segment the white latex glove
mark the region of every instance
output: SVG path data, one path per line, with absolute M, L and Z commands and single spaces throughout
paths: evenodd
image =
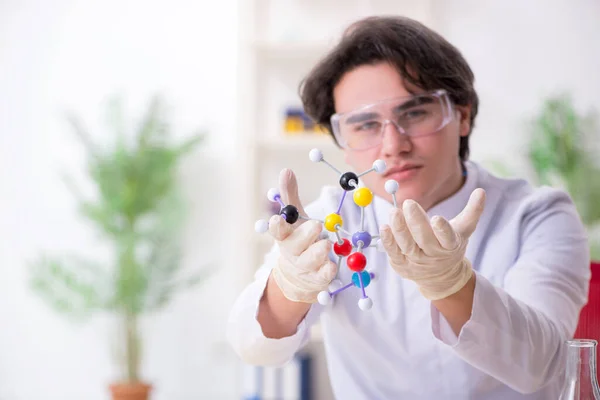
M 300 219 L 293 225 L 288 224 L 280 215 L 274 215 L 269 222 L 269 233 L 276 241 L 280 250 L 280 256 L 277 264 L 272 271 L 272 276 L 286 298 L 296 302 L 315 303 L 319 292 L 328 289 L 328 285 L 335 278 L 337 271 L 337 265 L 329 260 L 328 255 L 332 247 L 332 242 L 327 239 L 320 239 L 320 235 L 323 229 L 322 222 L 312 220 L 308 221 Z M 279 181 L 281 198 L 286 205 L 290 204 L 297 207 L 300 215 L 307 216 L 300 202 L 296 177 L 290 169 L 285 169 L 281 172 Z
M 430 220 L 420 205 L 412 200 L 405 200 L 401 208 L 393 208 L 389 225 L 384 225 L 380 231 L 381 240 L 392 267 L 399 275 L 416 283 L 424 297 L 430 300 L 442 299 L 456 293 L 469 281 L 473 273 L 470 261 L 464 257 L 468 241 L 475 228 L 484 209 L 485 191 L 479 188 L 472 192 L 468 202 L 462 212 L 450 221 L 436 215 Z

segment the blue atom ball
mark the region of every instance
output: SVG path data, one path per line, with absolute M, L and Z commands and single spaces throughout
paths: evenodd
M 368 271 L 363 270 L 362 272 L 361 270 L 362 279 L 364 287 L 366 287 L 370 284 L 371 280 L 371 277 Z M 359 288 L 361 287 L 359 278 L 358 273 L 359 272 L 355 272 L 352 276 L 352 281 L 355 286 Z

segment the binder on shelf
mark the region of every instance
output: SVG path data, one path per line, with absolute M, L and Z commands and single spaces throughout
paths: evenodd
M 290 362 L 283 366 L 278 368 L 274 367 L 246 366 L 244 372 L 244 388 L 242 400 L 312 400 L 311 355 L 303 353 L 297 355 Z
M 285 113 L 283 131 L 287 135 L 321 135 L 327 133 L 326 129 L 320 125 L 315 123 L 304 111 L 302 107 L 291 106 L 287 108 Z

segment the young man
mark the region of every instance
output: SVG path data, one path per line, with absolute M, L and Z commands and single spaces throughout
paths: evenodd
M 556 399 L 566 363 L 564 341 L 574 334 L 580 309 L 586 303 L 590 273 L 586 232 L 568 195 L 552 188 L 534 188 L 524 181 L 499 179 L 469 159 L 469 140 L 478 107 L 473 74 L 458 50 L 437 34 L 415 21 L 398 17 L 370 17 L 351 26 L 338 45 L 313 70 L 303 83 L 301 94 L 306 110 L 315 120 L 329 128 L 349 163 L 358 172 L 369 170 L 377 158 L 387 162 L 384 174 L 369 173 L 360 179 L 375 195 L 366 219 L 366 231 L 379 231 L 385 253 L 369 247 L 364 251 L 377 281 L 366 289 L 374 305 L 366 312 L 357 307 L 358 291 L 348 290 L 337 295 L 331 304 L 323 306 L 316 301 L 319 293 L 327 290 L 337 273 L 342 282 L 351 282 L 351 271 L 343 265 L 338 271 L 331 252 L 332 240 L 320 239 L 322 224 L 312 221 L 290 225 L 277 215 L 269 220 L 269 232 L 277 241 L 253 281 L 240 296 L 231 312 L 227 335 L 234 349 L 247 364 L 282 365 L 307 341 L 311 323 L 321 320 L 332 387 L 337 399 Z M 299 202 L 295 175 L 287 169 L 280 176 L 280 188 L 284 203 L 297 205 L 301 213 L 321 220 L 339 205 L 342 188 L 325 188 L 319 199 L 304 208 Z M 352 201 L 345 201 L 341 212 L 347 232 L 359 231 L 360 210 Z M 385 189 L 386 180 L 398 181 L 397 209 Z

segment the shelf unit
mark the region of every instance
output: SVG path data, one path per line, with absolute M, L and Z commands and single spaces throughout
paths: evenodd
M 300 1 L 271 2 L 264 0 L 239 1 L 241 28 L 240 33 L 239 118 L 238 124 L 239 168 L 245 206 L 238 233 L 241 239 L 237 242 L 246 244 L 239 251 L 240 269 L 238 285 L 242 288 L 251 281 L 256 270 L 261 264 L 265 253 L 270 248 L 272 241 L 253 231 L 255 221 L 272 215 L 266 195 L 269 188 L 278 186 L 279 171 L 284 168 L 291 168 L 297 175 L 301 199 L 305 205 L 315 199 L 323 185 L 334 183 L 332 176 L 322 173 L 324 166 L 312 163 L 307 156 L 311 149 L 318 148 L 323 151 L 328 160 L 342 167 L 344 158 L 329 134 L 302 132 L 287 135 L 284 130 L 284 114 L 287 107 L 301 108 L 298 92 L 300 82 L 314 64 L 331 47 L 332 39 L 314 38 L 303 40 L 283 40 L 275 34 L 270 34 L 265 19 L 274 5 L 296 3 L 300 5 Z
M 350 169 L 344 162 L 342 153 L 327 134 L 284 134 L 284 112 L 287 107 L 301 108 L 298 90 L 301 81 L 315 64 L 335 43 L 349 23 L 368 15 L 399 13 L 433 25 L 432 0 L 326 0 L 240 0 L 237 5 L 240 14 L 239 49 L 238 143 L 240 186 L 244 199 L 243 214 L 240 218 L 239 243 L 245 244 L 237 250 L 240 270 L 237 283 L 240 290 L 251 281 L 256 270 L 261 264 L 266 247 L 258 244 L 253 229 L 255 220 L 272 216 L 266 196 L 269 187 L 278 187 L 278 176 L 281 169 L 290 168 L 295 171 L 299 181 L 299 193 L 304 204 L 316 199 L 323 185 L 337 184 L 330 174 L 324 173 L 324 165 L 311 163 L 307 156 L 312 147 L 321 149 L 327 160 L 342 169 Z
M 288 107 L 302 108 L 297 91 L 301 81 L 315 64 L 333 45 L 348 24 L 366 15 L 399 13 L 431 24 L 431 0 L 294 0 L 239 0 L 238 5 L 240 25 L 239 38 L 238 114 L 237 145 L 240 196 L 242 205 L 235 243 L 243 244 L 235 250 L 238 262 L 237 287 L 239 293 L 253 279 L 256 271 L 262 263 L 264 255 L 273 246 L 273 240 L 254 231 L 254 222 L 259 219 L 268 219 L 273 213 L 266 196 L 269 188 L 278 186 L 278 176 L 281 169 L 290 168 L 295 171 L 298 179 L 300 196 L 304 205 L 316 199 L 323 186 L 338 184 L 325 165 L 312 163 L 307 156 L 312 148 L 320 148 L 327 160 L 341 170 L 349 170 L 342 153 L 328 134 L 284 134 L 284 110 Z M 320 325 L 312 329 L 313 344 L 322 345 Z M 318 398 L 332 398 L 325 384 L 321 381 Z

